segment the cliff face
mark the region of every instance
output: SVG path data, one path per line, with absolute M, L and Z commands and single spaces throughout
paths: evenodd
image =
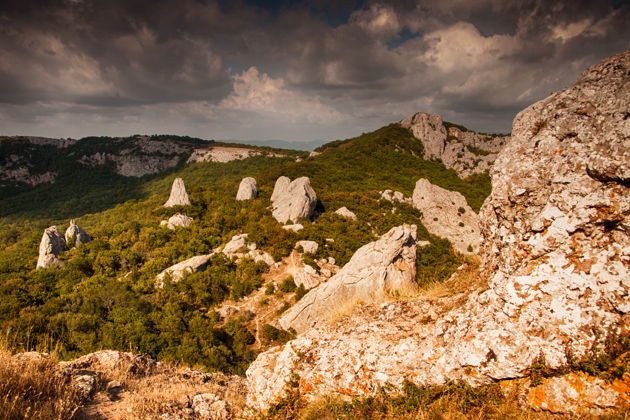
M 263 409 L 284 396 L 284 385 L 291 375 L 298 375 L 300 392 L 307 398 L 320 394 L 339 393 L 356 396 L 374 394 L 385 383 L 401 386 L 406 379 L 420 385 L 442 384 L 447 378 L 467 380 L 472 385 L 525 376 L 530 366 L 542 355 L 550 368 L 567 364 L 567 353 L 579 358 L 604 336 L 629 330 L 630 246 L 629 228 L 630 196 L 628 189 L 630 150 L 627 106 L 630 101 L 630 52 L 612 57 L 590 69 L 574 85 L 526 109 L 515 118 L 511 143 L 502 150 L 492 172 L 493 191 L 482 208 L 480 222 L 485 241 L 481 253 L 488 290 L 472 293 L 460 307 L 450 311 L 443 308 L 450 304 L 421 297 L 414 301 L 369 306 L 332 325 L 311 329 L 286 345 L 264 353 L 248 368 L 249 404 Z
M 463 178 L 489 170 L 497 157 L 497 153 L 509 142 L 511 136 L 482 134 L 444 122 L 440 116 L 420 112 L 402 120 L 400 124 L 411 131 L 414 136 L 422 142 L 424 150 L 424 159 L 440 159 L 449 168 L 453 169 Z

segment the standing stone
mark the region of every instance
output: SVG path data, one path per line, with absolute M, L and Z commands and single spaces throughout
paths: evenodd
M 70 220 L 70 225 L 65 232 L 65 240 L 66 244 L 69 248 L 75 246 L 77 246 L 82 243 L 89 243 L 92 239 L 86 231 L 79 227 L 74 219 Z
M 63 265 L 61 261 L 56 257 L 65 250 L 66 245 L 66 241 L 57 227 L 58 226 L 51 226 L 45 230 L 41 240 L 39 248 L 39 256 L 36 268 L 48 268 Z
M 247 177 L 242 179 L 236 196 L 236 200 L 244 200 L 255 199 L 258 195 L 257 185 L 255 179 L 251 177 Z
M 286 192 L 291 182 L 290 178 L 286 177 L 287 176 L 282 176 L 277 179 L 277 180 L 275 184 L 273 192 L 271 196 L 271 200 L 272 202 L 276 200 L 279 196 Z
M 275 197 L 272 196 L 273 217 L 280 223 L 285 223 L 290 220 L 296 222 L 303 218 L 310 218 L 313 216 L 317 201 L 317 197 L 315 191 L 311 188 L 309 177 L 300 177 L 291 182 L 288 186 L 284 187 L 286 181 L 277 181 L 274 191 Z
M 164 207 L 171 207 L 180 205 L 184 206 L 187 205 L 191 205 L 184 183 L 184 181 L 180 178 L 176 178 L 173 183 L 170 195 L 168 201 L 164 205 Z
M 448 190 L 432 184 L 427 179 L 419 179 L 416 184 L 413 194 L 413 206 L 422 212 L 422 222 L 430 233 L 448 239 L 456 251 L 465 254 L 477 252 L 481 238 L 478 216 L 467 203 L 465 197 L 458 192 Z
M 416 260 L 416 233 L 417 229 L 415 225 L 403 225 L 392 229 L 379 239 L 360 248 L 338 274 L 309 292 L 280 318 L 279 323 L 284 329 L 294 328 L 298 333 L 304 332 L 313 326 L 326 321 L 342 308 L 349 308 L 360 302 L 369 303 L 376 302 L 395 293 L 407 293 L 415 290 Z

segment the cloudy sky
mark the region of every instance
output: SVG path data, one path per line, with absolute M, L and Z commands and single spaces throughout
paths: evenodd
M 345 138 L 371 130 L 421 110 L 442 115 L 446 119 L 484 132 L 508 132 L 514 115 L 524 107 L 573 82 L 587 67 L 610 55 L 630 49 L 630 2 L 626 0 L 533 0 L 463 0 L 373 1 L 331 0 L 300 1 L 190 0 L 1 0 L 0 5 L 0 134 L 38 135 L 56 137 L 169 133 L 205 138 L 251 140 L 276 139 L 295 141 Z

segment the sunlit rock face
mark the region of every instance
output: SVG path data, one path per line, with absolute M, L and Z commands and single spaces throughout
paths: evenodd
M 301 219 L 313 217 L 317 201 L 317 196 L 310 184 L 310 179 L 307 177 L 301 177 L 291 181 L 286 177 L 280 177 L 277 181 L 271 198 L 273 210 L 272 215 L 279 222 L 284 224 L 290 221 L 296 222 Z
M 191 205 L 191 203 L 185 187 L 184 181 L 180 178 L 176 178 L 173 182 L 170 195 L 168 200 L 164 205 L 164 207 L 172 207 L 182 205 Z
M 373 394 L 385 383 L 401 387 L 406 379 L 423 386 L 461 379 L 477 385 L 503 379 L 524 377 L 537 357 L 543 356 L 548 366 L 557 368 L 567 362 L 567 353 L 579 358 L 598 341 L 612 333 L 629 330 L 630 244 L 628 216 L 630 212 L 629 172 L 630 154 L 628 108 L 630 101 L 630 52 L 612 57 L 589 69 L 574 85 L 525 109 L 514 119 L 512 140 L 501 152 L 492 171 L 493 192 L 480 211 L 482 273 L 488 278 L 488 290 L 472 293 L 463 304 L 451 310 L 442 310 L 449 304 L 425 298 L 382 305 L 367 305 L 339 321 L 310 329 L 285 345 L 262 353 L 247 371 L 250 405 L 263 409 L 282 398 L 289 376 L 298 374 L 300 392 L 306 399 L 331 392 L 356 396 Z
M 251 177 L 245 177 L 241 182 L 236 196 L 236 200 L 240 201 L 245 200 L 255 199 L 258 195 L 257 184 L 255 179 Z
M 40 242 L 39 249 L 39 255 L 36 267 L 39 268 L 49 268 L 62 266 L 63 264 L 57 257 L 65 250 L 66 242 L 60 230 L 56 226 L 52 226 L 45 229 Z

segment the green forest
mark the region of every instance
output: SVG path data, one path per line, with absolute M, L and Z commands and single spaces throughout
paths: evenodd
M 395 189 L 410 197 L 416 181 L 423 177 L 442 187 L 461 192 L 477 212 L 491 188 L 488 173 L 462 180 L 439 161 L 422 160 L 422 144 L 397 123 L 355 138 L 332 142 L 320 148 L 321 154 L 311 157 L 296 151 L 283 158 L 261 156 L 225 163 L 205 162 L 179 166 L 163 174 L 130 179 L 113 174 L 107 167 L 90 168 L 67 161 L 57 182 L 23 190 L 6 191 L 0 206 L 0 329 L 12 350 L 34 349 L 57 352 L 64 360 L 103 348 L 131 351 L 176 364 L 185 364 L 207 370 L 242 374 L 256 354 L 252 349 L 255 331 L 249 331 L 241 319 L 221 319 L 215 309 L 224 299 L 241 299 L 264 284 L 265 263 L 231 260 L 220 254 L 214 255 L 207 269 L 156 289 L 155 276 L 169 266 L 196 255 L 207 254 L 236 234 L 248 233 L 249 239 L 278 261 L 290 254 L 297 240 L 308 239 L 319 243 L 319 251 L 313 258 L 333 257 L 341 267 L 358 248 L 403 222 L 419 225 L 419 240 L 429 240 L 432 245 L 418 250 L 418 283 L 423 284 L 441 281 L 449 277 L 463 260 L 445 240 L 430 235 L 420 222 L 421 213 L 407 204 L 379 200 L 379 190 Z M 276 179 L 282 175 L 290 177 L 308 176 L 318 196 L 321 215 L 313 221 L 303 220 L 304 229 L 298 232 L 285 231 L 271 215 L 269 199 Z M 60 255 L 65 267 L 58 269 L 35 269 L 42 229 L 54 224 L 64 231 L 73 217 L 94 239 Z M 192 206 L 163 209 L 174 178 L 182 177 L 191 199 Z M 241 202 L 234 199 L 240 180 L 247 175 L 257 179 L 260 198 Z M 169 230 L 159 225 L 160 221 L 179 211 L 195 219 L 190 228 Z M 343 205 L 358 215 L 358 221 L 347 220 L 332 213 Z M 80 147 L 96 147 L 89 138 Z

